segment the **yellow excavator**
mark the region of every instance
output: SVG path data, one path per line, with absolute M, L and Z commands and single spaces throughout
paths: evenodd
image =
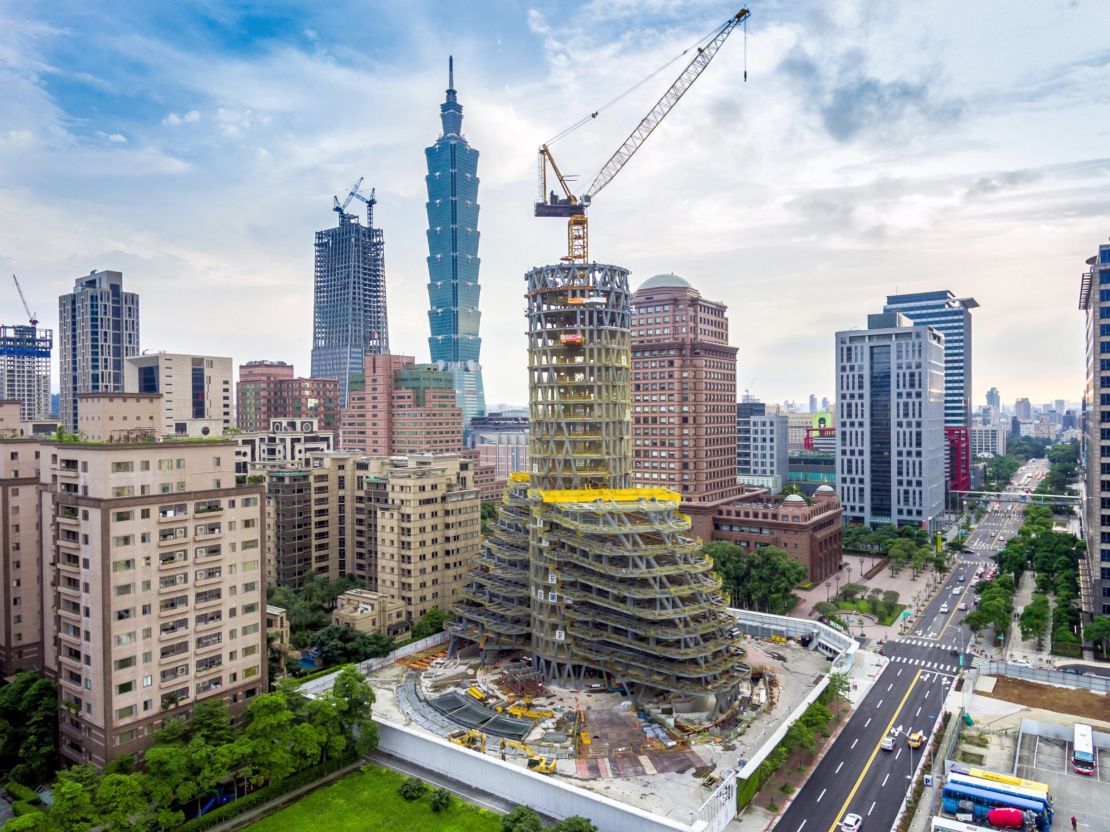
M 555 772 L 557 758 L 553 755 L 544 755 L 537 752 L 530 746 L 518 740 L 502 739 L 502 748 L 514 748 L 528 755 L 527 767 L 530 770 L 545 774 L 551 774 Z
M 486 735 L 482 732 L 475 729 L 460 729 L 447 734 L 447 738 L 450 742 L 485 754 L 486 748 Z

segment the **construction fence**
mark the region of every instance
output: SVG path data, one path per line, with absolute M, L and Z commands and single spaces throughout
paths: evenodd
M 1110 678 L 1089 674 L 1066 673 L 1054 670 L 1031 667 L 1017 664 L 976 658 L 972 663 L 983 675 L 996 676 L 1006 676 L 1046 684 L 1075 688 L 1086 688 L 1096 693 L 1105 694 L 1110 693 Z

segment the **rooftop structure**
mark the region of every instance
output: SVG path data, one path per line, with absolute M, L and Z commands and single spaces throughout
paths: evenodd
M 723 713 L 734 705 L 742 672 L 719 581 L 690 531 L 690 518 L 678 510 L 682 495 L 669 489 L 631 489 L 631 323 L 627 271 L 617 266 L 564 264 L 535 268 L 527 274 L 530 392 L 530 472 L 511 475 L 492 535 L 487 541 L 450 626 L 455 650 L 474 649 L 486 660 L 517 647 L 530 651 L 533 667 L 554 683 L 578 688 L 592 678 L 618 686 L 641 698 L 661 693 L 705 702 L 708 710 Z
M 162 411 L 159 428 L 161 435 L 222 435 L 224 429 L 233 426 L 232 377 L 232 359 L 228 357 L 176 354 L 160 351 L 129 357 L 124 363 L 124 392 L 133 393 L 160 394 Z M 207 423 L 197 430 L 189 429 L 195 423 Z
M 442 133 L 433 145 L 425 149 L 428 173 L 426 177 L 428 232 L 430 360 L 451 376 L 458 406 L 462 411 L 464 432 L 468 432 L 471 419 L 485 414 L 484 387 L 480 362 L 479 259 L 477 150 L 469 145 L 462 133 L 462 106 L 458 103 L 453 81 L 453 58 L 449 58 L 449 82 L 445 101 L 440 107 Z

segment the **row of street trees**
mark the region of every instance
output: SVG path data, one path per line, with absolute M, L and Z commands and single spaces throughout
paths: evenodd
M 781 548 L 770 546 L 760 547 L 750 551 L 725 541 L 714 541 L 703 547 L 703 553 L 713 561 L 714 569 L 721 578 L 724 588 L 729 594 L 731 606 L 777 614 L 786 614 L 796 604 L 797 598 L 792 592 L 807 575 L 806 567 Z
M 236 726 L 221 699 L 215 698 L 197 703 L 191 720 L 171 719 L 154 735 L 152 746 L 145 754 L 145 772 L 133 771 L 133 760 L 125 756 L 111 763 L 102 774 L 86 763 L 61 772 L 54 786 L 54 802 L 48 809 L 14 818 L 5 827 L 6 832 L 37 830 L 44 832 L 151 832 L 178 829 L 219 792 L 233 793 L 236 799 L 268 784 L 278 784 L 301 772 L 370 752 L 377 744 L 377 728 L 371 719 L 374 694 L 364 679 L 350 667 L 339 674 L 331 691 L 315 699 L 304 698 L 290 684 L 251 700 L 242 726 Z

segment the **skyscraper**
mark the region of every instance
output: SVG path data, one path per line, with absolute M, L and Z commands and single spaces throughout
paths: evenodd
M 464 431 L 469 432 L 470 421 L 476 416 L 485 415 L 484 387 L 480 363 L 479 259 L 477 150 L 471 147 L 461 133 L 463 108 L 457 101 L 453 80 L 453 58 L 449 58 L 449 83 L 445 101 L 440 107 L 442 133 L 433 145 L 425 149 L 428 172 L 426 177 L 428 230 L 429 349 L 432 362 L 451 373 L 459 407 L 463 413 Z
M 837 402 L 838 407 L 837 482 L 844 508 L 845 521 L 851 523 L 911 525 L 935 528 L 941 521 L 944 504 L 945 477 L 944 390 L 944 337 L 932 327 L 914 324 L 898 311 L 868 316 L 868 329 L 836 332 Z
M 1014 415 L 1018 420 L 1027 422 L 1032 420 L 1032 406 L 1029 398 L 1020 398 L 1015 401 L 1014 410 Z
M 971 310 L 980 306 L 973 298 L 958 298 L 949 290 L 887 296 L 883 312 L 900 311 L 916 325 L 929 325 L 944 335 L 944 354 L 945 426 L 970 427 L 970 407 L 972 388 L 972 327 Z
M 311 377 L 337 379 L 340 384 L 340 407 L 346 406 L 352 381 L 361 377 L 365 355 L 389 352 L 383 231 L 373 226 L 373 206 L 377 203 L 372 192 L 368 198 L 357 194 L 357 185 L 350 195 L 367 204 L 367 222 L 364 227 L 356 214 L 348 214 L 336 198 L 334 209 L 339 215 L 339 226 L 316 232 L 315 243 L 314 321 L 311 367 Z
M 986 397 L 987 405 L 995 411 L 1000 413 L 1001 407 L 1001 400 L 1000 393 L 997 387 L 991 387 L 987 392 Z
M 77 393 L 124 392 L 124 359 L 139 354 L 139 298 L 137 294 L 123 291 L 122 273 L 115 271 L 95 271 L 76 280 L 74 292 L 59 297 L 60 405 L 62 423 L 67 430 L 77 430 Z
M 53 341 L 52 330 L 30 325 L 0 326 L 0 399 L 20 401 L 20 418 L 26 421 L 44 419 L 50 415 L 50 358 Z

